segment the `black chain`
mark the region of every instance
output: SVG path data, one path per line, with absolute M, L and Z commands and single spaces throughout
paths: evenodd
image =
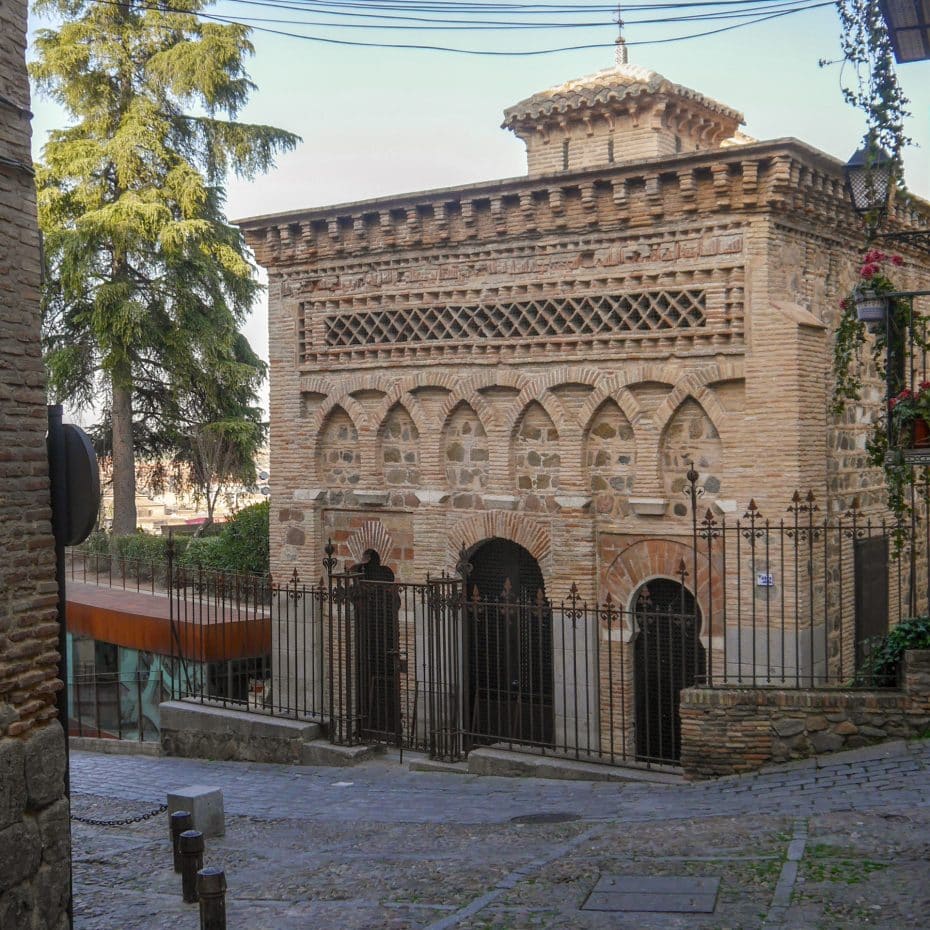
M 146 821 L 167 811 L 168 805 L 163 803 L 158 808 L 141 815 L 121 819 L 111 820 L 98 819 L 80 816 L 71 812 L 71 819 L 80 823 L 96 826 L 119 826 Z

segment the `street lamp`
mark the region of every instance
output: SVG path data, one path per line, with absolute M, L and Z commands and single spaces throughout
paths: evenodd
M 861 215 L 866 216 L 872 214 L 880 219 L 886 212 L 892 183 L 893 161 L 885 151 L 877 147 L 863 146 L 854 153 L 844 167 L 845 181 L 851 197 L 854 210 Z
M 885 217 L 893 190 L 894 172 L 894 161 L 884 150 L 876 146 L 863 145 L 850 158 L 844 167 L 845 182 L 855 211 L 866 220 L 869 240 L 878 239 L 911 243 L 930 250 L 930 229 L 879 233 L 875 230 Z

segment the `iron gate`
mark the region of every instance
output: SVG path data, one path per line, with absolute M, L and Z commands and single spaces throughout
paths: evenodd
M 677 762 L 681 755 L 680 695 L 682 690 L 704 679 L 706 668 L 705 649 L 700 640 L 700 614 L 694 599 L 682 582 L 658 577 L 642 586 L 634 596 L 634 691 L 636 759 L 648 762 Z

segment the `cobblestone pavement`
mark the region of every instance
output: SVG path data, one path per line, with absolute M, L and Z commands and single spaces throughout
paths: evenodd
M 553 781 L 412 772 L 387 757 L 348 770 L 81 753 L 72 753 L 73 813 L 113 819 L 141 813 L 164 801 L 167 791 L 195 783 L 222 787 L 227 815 L 226 837 L 208 839 L 206 862 L 227 870 L 229 930 L 607 930 L 859 930 L 863 928 L 930 930 L 930 740 L 796 764 L 754 775 L 695 785 Z M 76 930 L 133 930 L 137 928 L 198 929 L 197 907 L 181 903 L 179 878 L 172 872 L 165 814 L 150 821 L 118 827 L 73 826 Z M 651 878 L 720 877 L 720 888 L 713 914 L 594 912 L 583 907 L 599 878 L 605 875 Z M 514 823 L 512 817 L 559 812 L 578 818 L 562 823 Z

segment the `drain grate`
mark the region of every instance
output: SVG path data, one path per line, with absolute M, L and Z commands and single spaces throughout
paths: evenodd
M 693 913 L 712 913 L 715 909 L 720 877 L 666 876 L 626 876 L 606 875 L 601 877 L 581 909 L 588 910 L 614 912 Z
M 581 815 L 576 813 L 568 812 L 539 812 L 537 813 L 519 815 L 511 818 L 511 823 L 524 824 L 553 824 L 577 821 L 581 819 Z

